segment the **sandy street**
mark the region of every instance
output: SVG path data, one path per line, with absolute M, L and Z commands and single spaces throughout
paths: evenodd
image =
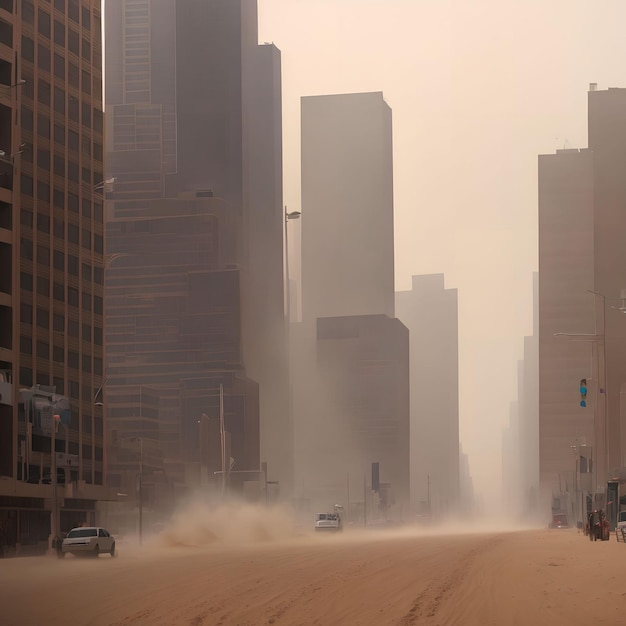
M 0 560 L 0 623 L 4 626 L 54 626 L 130 624 L 207 626 L 212 625 L 378 625 L 541 626 L 581 625 L 592 626 L 626 624 L 626 545 L 615 541 L 592 543 L 573 530 L 559 531 L 532 531 L 437 535 L 397 532 L 344 533 L 342 537 L 302 537 L 286 541 L 268 541 L 237 546 L 224 544 L 199 547 L 169 547 L 158 543 L 138 549 L 120 547 L 118 558 L 79 559 L 29 558 Z

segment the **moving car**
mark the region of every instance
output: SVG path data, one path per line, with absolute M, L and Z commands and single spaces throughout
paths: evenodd
M 337 511 L 332 513 L 319 513 L 316 515 L 315 528 L 316 531 L 334 531 L 339 532 L 343 530 L 342 522 L 340 514 Z
M 554 529 L 565 529 L 569 528 L 568 520 L 566 515 L 561 513 L 553 514 L 553 518 L 549 525 L 549 528 Z
M 68 553 L 79 555 L 89 555 L 97 557 L 101 553 L 107 553 L 114 557 L 115 555 L 115 540 L 106 529 L 99 527 L 79 527 L 71 530 L 63 540 L 59 556 L 62 558 Z

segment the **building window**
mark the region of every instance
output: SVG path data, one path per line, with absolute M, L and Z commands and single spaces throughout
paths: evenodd
M 79 229 L 77 225 L 70 223 L 68 225 L 68 240 L 72 243 L 79 244 Z
M 79 307 L 79 294 L 78 290 L 72 287 L 68 287 L 67 291 L 68 295 L 67 301 L 70 306 Z
M 82 42 L 82 57 L 85 61 L 90 62 L 91 60 L 91 46 L 89 42 L 85 39 L 83 37 Z
M 80 52 L 79 47 L 79 36 L 77 32 L 70 28 L 68 31 L 68 50 L 78 56 Z
M 43 358 L 47 361 L 49 358 L 49 344 L 45 342 L 41 341 L 37 341 L 36 344 L 37 358 Z
M 13 47 L 13 30 L 12 25 L 0 19 L 0 42 L 11 48 Z
M 99 315 L 103 315 L 103 300 L 102 298 L 98 296 L 94 296 L 94 312 Z
M 40 9 L 38 12 L 38 30 L 40 34 L 50 39 L 51 28 L 50 30 L 50 15 L 46 12 Z
M 26 106 L 22 106 L 21 110 L 21 114 L 22 128 L 28 131 L 32 131 L 34 127 L 33 124 L 33 111 Z
M 79 5 L 78 0 L 68 0 L 68 15 L 71 20 L 78 24 L 79 22 Z
M 103 331 L 101 327 L 94 327 L 94 338 L 93 343 L 97 346 L 102 346 L 103 344 Z
M 84 311 L 89 312 L 91 311 L 92 307 L 92 301 L 91 294 L 84 292 L 82 294 L 82 307 Z
M 91 18 L 90 11 L 88 7 L 83 6 L 82 9 L 82 25 L 85 29 L 90 30 Z
M 92 127 L 91 126 L 91 111 L 92 109 L 90 105 L 86 103 L 83 103 L 82 108 L 82 125 L 88 128 Z
M 54 250 L 53 255 L 53 268 L 64 272 L 65 266 L 65 256 L 63 251 L 59 250 Z M 55 295 L 53 296 L 58 300 L 63 301 L 63 286 L 59 285 L 62 291 L 58 292 L 56 291 L 57 283 L 54 283 L 55 288 L 54 291 Z M 60 299 L 57 295 L 61 295 Z
M 21 335 L 20 338 L 20 352 L 23 354 L 32 355 L 32 339 L 33 338 Z
M 33 291 L 33 276 L 30 274 L 24 272 L 20 272 L 20 288 L 27 291 Z
M 65 62 L 64 58 L 59 55 L 55 53 L 54 56 L 54 75 L 58 78 L 64 81 L 65 79 Z M 58 88 L 55 88 L 55 96 L 54 107 L 56 111 L 60 110 L 59 102 L 57 102 L 57 93 Z M 63 99 L 63 110 L 65 104 Z
M 54 142 L 60 145 L 65 145 L 65 128 L 58 124 L 54 124 Z
M 54 102 L 53 104 L 55 112 L 63 114 L 65 113 L 65 91 L 58 87 L 54 87 Z M 57 75 L 57 59 L 58 55 L 55 54 L 55 75 Z M 62 58 L 60 57 L 62 63 L 63 78 L 65 74 L 65 66 Z
M 72 161 L 68 161 L 68 179 L 73 182 L 79 182 L 79 169 L 78 164 Z
M 45 80 L 39 79 L 38 82 L 38 101 L 44 105 L 49 106 L 51 101 L 51 88 L 49 83 Z M 49 132 L 49 123 L 48 125 L 48 134 Z
M 54 282 L 53 285 L 53 299 L 60 302 L 64 302 L 65 298 L 64 297 L 64 285 L 60 283 Z M 55 256 L 57 253 L 55 251 Z
M 42 213 L 38 213 L 37 218 L 37 228 L 40 232 L 49 233 L 50 225 L 50 219 L 48 215 Z
M 22 35 L 22 58 L 30 62 L 34 62 L 34 41 L 28 37 Z
M 20 224 L 28 227 L 32 228 L 33 224 L 33 212 L 26 209 L 20 209 Z
M 68 365 L 70 368 L 78 370 L 79 368 L 79 357 L 78 353 L 73 351 L 69 351 L 68 354 Z
M 58 44 L 64 48 L 65 46 L 65 25 L 61 22 L 54 20 L 54 43 Z
M 63 315 L 54 313 L 53 318 L 53 331 L 63 333 L 65 329 L 65 319 Z
M 79 71 L 78 66 L 70 61 L 68 64 L 68 79 L 70 86 L 77 88 L 79 87 Z
M 48 47 L 38 44 L 38 65 L 39 69 L 48 72 L 50 71 L 50 51 Z
M 35 13 L 33 4 L 28 0 L 22 0 L 22 19 L 25 23 L 30 24 L 34 24 L 34 17 Z
M 33 178 L 25 174 L 21 174 L 21 190 L 23 194 L 29 196 L 33 197 Z
M 64 347 L 62 346 L 55 346 L 57 345 L 53 346 L 53 361 L 60 364 L 64 363 Z M 57 388 L 57 392 L 59 391 Z
M 37 166 L 42 169 L 49 171 L 50 169 L 50 151 L 45 149 L 38 149 L 37 154 Z
M 49 328 L 49 314 L 48 310 L 38 307 L 37 310 L 37 326 L 41 328 Z
M 54 173 L 64 178 L 65 174 L 65 161 L 64 156 L 60 155 L 55 155 L 53 159 L 54 169 Z
M 33 321 L 33 309 L 32 305 L 22 302 L 20 305 L 20 320 L 22 324 L 32 325 Z
M 79 147 L 79 136 L 77 132 L 70 130 L 68 130 L 68 145 L 71 150 L 78 151 Z
M 50 122 L 49 118 L 43 115 L 38 115 L 37 126 L 37 134 L 41 137 L 48 139 L 50 138 Z M 48 86 L 48 96 L 49 94 L 49 84 Z
M 20 387 L 31 387 L 33 383 L 33 379 L 32 370 L 29 368 L 24 367 L 20 367 Z
M 92 275 L 91 266 L 83 262 L 82 267 L 82 277 L 83 281 L 86 281 L 91 282 L 92 278 Z
M 49 279 L 41 276 L 37 276 L 37 293 L 47 298 L 49 297 L 50 282 Z
M 73 255 L 68 255 L 67 259 L 68 263 L 68 272 L 70 275 L 77 276 L 79 275 L 79 267 L 78 258 Z
M 50 262 L 50 252 L 49 248 L 41 245 L 37 245 L 37 264 L 49 266 Z
M 82 74 L 82 92 L 88 95 L 91 94 L 91 77 L 89 73 L 83 69 Z
M 37 195 L 38 199 L 43 201 L 49 204 L 50 198 L 50 186 L 45 182 L 38 180 L 37 183 Z M 44 232 L 49 232 L 49 217 L 48 220 L 48 229 Z M 38 217 L 38 229 L 39 227 L 39 215 Z
M 68 333 L 70 337 L 78 337 L 79 333 L 79 326 L 77 321 L 69 318 L 68 323 Z
M 33 245 L 32 241 L 21 237 L 20 243 L 21 249 L 21 258 L 25 260 L 32 261 L 33 259 Z

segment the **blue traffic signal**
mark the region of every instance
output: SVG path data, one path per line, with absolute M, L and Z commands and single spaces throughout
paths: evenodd
M 586 405 L 587 389 L 587 380 L 583 378 L 580 382 L 580 388 L 579 386 L 580 395 L 581 399 L 580 404 L 581 407 L 586 408 L 587 404 Z

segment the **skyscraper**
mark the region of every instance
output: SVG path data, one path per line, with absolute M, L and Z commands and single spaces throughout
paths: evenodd
M 135 245 L 122 235 L 122 229 L 147 227 L 144 242 L 159 240 L 149 232 L 157 217 L 183 218 L 170 232 L 175 239 L 201 234 L 194 225 L 201 214 L 205 213 L 208 238 L 198 244 L 198 258 L 185 260 L 184 244 L 179 250 L 178 270 L 188 274 L 199 271 L 226 272 L 223 276 L 236 277 L 235 288 L 214 280 L 211 284 L 214 296 L 233 305 L 230 323 L 239 353 L 224 364 L 213 343 L 205 345 L 196 366 L 196 377 L 214 378 L 220 370 L 236 371 L 253 385 L 245 384 L 246 393 L 258 394 L 260 400 L 247 399 L 248 410 L 258 404 L 257 439 L 260 418 L 261 452 L 271 474 L 288 491 L 292 473 L 289 439 L 290 422 L 283 299 L 281 111 L 280 54 L 274 46 L 257 46 L 257 3 L 253 0 L 178 1 L 112 0 L 106 7 L 112 40 L 121 44 L 112 49 L 111 90 L 107 73 L 107 101 L 112 103 L 108 151 L 108 179 L 115 179 L 108 230 L 108 253 L 136 257 L 110 265 L 111 276 L 124 264 L 140 264 Z M 149 366 L 121 341 L 108 349 L 147 381 Z M 168 426 L 180 447 L 185 423 L 196 423 L 200 406 L 172 409 L 180 423 Z M 176 386 L 186 375 L 178 365 L 169 369 L 170 384 Z M 173 261 L 162 261 L 161 273 L 166 274 Z M 138 289 L 144 279 L 140 271 L 134 286 Z M 109 315 L 124 315 L 123 310 L 112 308 Z M 115 393 L 116 380 L 109 382 L 109 393 Z M 167 388 L 168 382 L 153 380 L 153 384 Z M 143 343 L 149 353 L 157 344 Z M 134 226 L 122 224 L 126 219 L 138 222 Z M 239 458 L 236 469 L 244 470 Z
M 398 516 L 408 501 L 409 469 L 408 332 L 394 316 L 393 168 L 391 110 L 380 93 L 302 97 L 302 322 L 294 331 L 292 359 L 296 374 L 296 475 L 298 496 L 316 506 L 330 506 L 340 499 L 351 504 L 350 515 L 366 515 L 383 516 L 391 511 Z M 351 481 L 360 484 L 364 473 L 367 477 L 364 500 L 349 494 Z M 370 465 L 377 462 L 383 490 L 370 482 Z
M 596 395 L 598 382 L 594 364 L 597 344 L 575 335 L 595 333 L 595 316 L 594 295 L 587 292 L 594 289 L 594 197 L 593 154 L 588 150 L 560 150 L 554 155 L 539 156 L 539 460 L 544 512 L 548 513 L 551 495 L 561 495 L 567 472 L 572 475 L 575 461 L 571 446 L 576 444 L 577 438 L 593 446 L 596 468 L 601 463 L 602 433 Z M 583 378 L 595 379 L 589 386 L 588 408 L 580 407 L 579 385 Z M 594 490 L 601 487 L 600 473 Z
M 392 144 L 392 113 L 382 93 L 368 93 L 306 97 L 302 98 L 302 305 L 304 318 L 368 314 L 394 315 L 393 167 Z
M 410 331 L 411 443 L 411 501 L 415 510 L 438 517 L 453 513 L 459 505 L 460 455 L 459 432 L 458 313 L 457 289 L 445 289 L 443 274 L 412 276 L 412 291 L 396 292 L 396 314 Z
M 0 473 L 11 480 L 0 482 L 0 519 L 8 515 L 9 541 L 15 544 L 18 525 L 22 530 L 21 542 L 35 545 L 50 531 L 50 501 L 52 420 L 33 407 L 23 412 L 21 389 L 38 384 L 70 399 L 71 415 L 66 414 L 56 437 L 56 459 L 59 470 L 60 523 L 62 531 L 81 521 L 95 522 L 95 501 L 106 496 L 104 447 L 105 415 L 94 399 L 103 381 L 103 203 L 99 187 L 103 177 L 102 55 L 100 3 L 65 0 L 46 1 L 0 2 L 0 127 L 0 297 L 0 363 L 5 385 L 0 402 Z

